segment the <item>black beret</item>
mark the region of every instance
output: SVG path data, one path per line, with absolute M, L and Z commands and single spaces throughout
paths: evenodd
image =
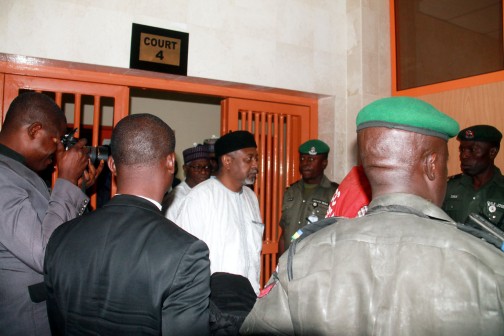
M 499 130 L 492 126 L 488 125 L 475 125 L 464 129 L 459 132 L 456 138 L 461 141 L 476 141 L 496 143 L 500 143 L 502 138 L 502 134 Z
M 215 143 L 215 153 L 217 157 L 221 156 L 228 153 L 238 150 L 246 148 L 258 148 L 254 138 L 253 134 L 247 131 L 240 130 L 238 131 L 230 132 L 224 135 L 218 139 Z

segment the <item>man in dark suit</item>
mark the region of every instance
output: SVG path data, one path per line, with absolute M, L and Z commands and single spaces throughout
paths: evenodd
M 210 288 L 209 252 L 205 243 L 188 234 L 163 216 L 160 203 L 173 178 L 175 157 L 174 153 L 175 139 L 173 130 L 160 119 L 148 114 L 135 114 L 122 119 L 114 129 L 111 142 L 111 155 L 108 165 L 117 182 L 117 194 L 104 207 L 75 220 L 65 223 L 52 235 L 47 248 L 44 269 L 46 286 L 48 290 L 48 313 L 53 334 L 148 335 L 207 335 L 209 331 L 209 315 L 208 311 Z

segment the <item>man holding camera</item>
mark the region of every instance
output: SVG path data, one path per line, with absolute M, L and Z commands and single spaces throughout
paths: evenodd
M 0 134 L 0 224 L 0 328 L 2 335 L 51 335 L 47 317 L 43 279 L 43 262 L 46 245 L 53 231 L 62 223 L 82 214 L 86 208 L 89 200 L 79 187 L 80 183 L 84 182 L 90 187 L 103 166 L 103 162 L 96 170 L 89 162 L 84 140 L 80 140 L 70 149 L 66 151 L 60 141 L 66 130 L 66 119 L 63 112 L 52 99 L 42 93 L 28 92 L 15 97 L 8 110 Z M 39 174 L 55 162 L 58 170 L 58 177 L 51 192 Z

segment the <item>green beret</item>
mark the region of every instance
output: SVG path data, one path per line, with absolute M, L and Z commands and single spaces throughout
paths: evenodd
M 321 154 L 325 154 L 329 153 L 330 148 L 327 144 L 320 140 L 316 139 L 311 139 L 313 140 L 309 140 L 299 146 L 299 153 L 301 154 L 316 155 Z
M 370 127 L 382 127 L 395 128 L 408 131 L 441 138 L 447 140 L 455 136 L 459 131 L 459 123 L 447 115 L 441 112 L 431 105 L 419 99 L 408 97 L 388 97 L 373 102 L 364 107 L 358 114 L 356 119 L 357 131 Z
M 492 126 L 488 125 L 474 125 L 476 126 L 471 126 L 460 131 L 457 136 L 457 139 L 461 141 L 478 141 L 496 143 L 500 143 L 502 138 L 502 134 L 499 130 Z

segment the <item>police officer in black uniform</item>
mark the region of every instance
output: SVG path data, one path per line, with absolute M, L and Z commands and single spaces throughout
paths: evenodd
M 302 178 L 298 181 L 292 184 L 284 193 L 280 225 L 282 229 L 282 235 L 279 242 L 279 256 L 289 247 L 292 237 L 300 229 L 308 224 L 316 222 L 324 218 L 327 212 L 330 200 L 338 186 L 338 184 L 329 180 L 323 173 L 328 163 L 329 146 L 321 140 L 313 139 L 302 144 L 299 148 L 300 157 L 299 168 Z
M 458 222 L 471 224 L 468 218 L 469 214 L 474 213 L 482 216 L 501 229 L 504 229 L 504 178 L 499 168 L 494 165 L 494 161 L 499 151 L 502 135 L 500 131 L 493 126 L 485 125 L 476 125 L 461 130 L 456 138 L 460 142 L 459 149 L 462 174 L 455 175 L 449 179 L 443 209 L 453 219 Z

